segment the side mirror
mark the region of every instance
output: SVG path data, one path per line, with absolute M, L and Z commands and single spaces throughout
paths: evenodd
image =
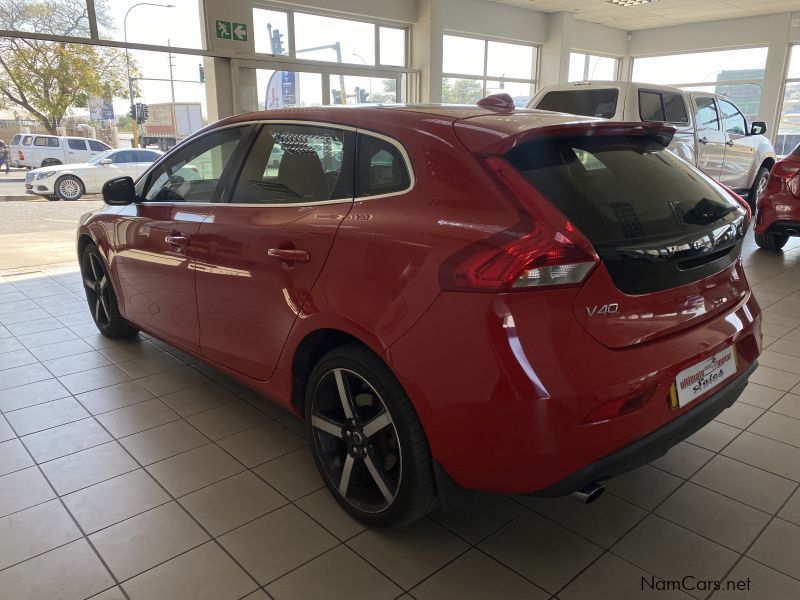
M 751 124 L 751 135 L 764 135 L 767 130 L 767 126 L 765 122 L 756 121 Z
M 98 162 L 102 165 L 109 165 L 113 163 L 112 159 L 108 158 L 103 158 L 105 159 L 102 159 Z
M 107 204 L 112 206 L 119 205 L 128 205 L 136 202 L 136 194 L 133 180 L 130 176 L 125 176 L 112 179 L 108 181 L 103 185 L 102 192 L 103 201 Z

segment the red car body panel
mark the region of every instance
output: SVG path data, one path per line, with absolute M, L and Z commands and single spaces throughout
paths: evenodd
M 398 140 L 408 153 L 414 173 L 414 187 L 401 195 L 316 206 L 281 207 L 214 204 L 193 207 L 136 205 L 100 210 L 82 224 L 78 235 L 92 238 L 107 258 L 125 317 L 147 332 L 164 339 L 203 359 L 296 413 L 292 370 L 297 351 L 309 334 L 332 329 L 354 337 L 383 357 L 403 386 L 419 415 L 435 460 L 459 486 L 517 494 L 544 489 L 590 463 L 665 425 L 704 400 L 670 411 L 666 397 L 678 371 L 736 343 L 740 374 L 753 364 L 761 350 L 760 310 L 747 285 L 740 261 L 720 273 L 682 287 L 643 296 L 624 296 L 625 309 L 602 322 L 586 320 L 584 307 L 621 297 L 601 263 L 582 286 L 502 293 L 442 291 L 440 266 L 463 248 L 514 225 L 520 216 L 498 193 L 496 185 L 475 154 L 502 153 L 537 126 L 568 127 L 578 123 L 611 133 L 627 126 L 523 110 L 507 116 L 482 108 L 417 107 L 283 110 L 231 118 L 213 126 L 256 120 L 289 119 L 339 124 L 376 132 Z M 583 423 L 592 410 L 611 399 L 638 395 L 644 397 L 635 411 L 598 423 Z M 310 263 L 289 265 L 267 257 L 267 248 L 298 248 L 310 252 Z M 163 240 L 177 230 L 192 238 L 180 252 Z M 146 238 L 145 253 L 129 248 L 129 240 Z M 653 126 L 652 135 L 665 134 Z
M 763 234 L 767 233 L 777 225 L 792 223 L 800 232 L 800 152 L 796 148 L 795 154 L 791 154 L 777 163 L 773 167 L 771 175 L 766 188 L 758 203 L 755 228 L 756 233 Z M 783 173 L 792 174 L 784 176 Z

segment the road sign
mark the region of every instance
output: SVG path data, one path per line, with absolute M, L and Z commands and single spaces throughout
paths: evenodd
M 232 24 L 230 21 L 216 20 L 216 38 L 221 39 L 232 39 Z
M 238 41 L 246 42 L 248 38 L 248 32 L 247 25 L 243 23 L 239 23 L 233 22 L 232 27 L 233 40 Z

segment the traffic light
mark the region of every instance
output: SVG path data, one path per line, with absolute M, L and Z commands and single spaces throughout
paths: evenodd
M 341 91 L 337 89 L 332 89 L 331 91 L 333 98 L 333 104 L 337 105 L 342 104 L 342 98 Z
M 356 87 L 355 89 L 356 93 L 357 103 L 367 103 L 368 101 L 369 94 L 367 90 Z
M 138 105 L 136 104 L 132 104 L 129 113 L 131 117 L 131 119 L 138 122 L 138 113 L 137 109 Z
M 201 83 L 205 83 L 205 69 L 203 64 L 198 64 L 199 70 L 199 82 Z
M 140 124 L 146 122 L 149 117 L 149 109 L 147 105 L 142 103 L 137 103 L 132 106 L 131 115 L 134 120 Z
M 270 38 L 271 50 L 273 55 L 283 55 L 287 54 L 284 44 L 283 38 L 283 34 L 281 34 L 279 29 L 273 29 L 271 24 L 267 24 L 269 40 Z

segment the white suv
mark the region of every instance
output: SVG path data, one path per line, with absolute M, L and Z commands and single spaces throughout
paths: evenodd
M 66 164 L 85 163 L 95 156 L 112 148 L 99 140 L 81 137 L 67 136 L 58 136 L 43 134 L 17 134 L 12 138 L 9 157 L 13 166 L 35 168 Z
M 714 179 L 746 196 L 752 208 L 766 187 L 770 171 L 776 160 L 774 149 L 766 135 L 766 123 L 757 121 L 749 123 L 742 113 L 729 98 L 712 93 L 687 91 L 678 88 L 631 82 L 608 81 L 604 82 L 581 82 L 551 86 L 541 89 L 527 105 L 532 108 L 596 117 L 620 121 L 657 121 L 670 123 L 677 129 L 669 149 Z

